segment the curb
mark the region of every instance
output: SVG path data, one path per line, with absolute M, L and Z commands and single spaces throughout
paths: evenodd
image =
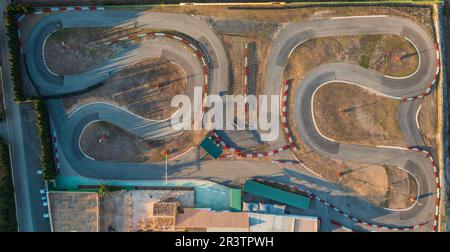
M 436 53 L 436 60 L 435 64 L 436 66 L 436 70 L 435 75 L 433 81 L 429 84 L 428 85 L 426 90 L 419 95 L 414 96 L 410 97 L 402 97 L 401 100 L 403 102 L 411 101 L 422 98 L 430 94 L 433 87 L 435 85 L 439 75 L 440 67 L 440 57 L 439 46 L 437 42 L 433 44 L 434 45 Z
M 427 223 L 422 223 L 414 226 L 398 227 L 393 227 L 380 225 L 364 221 L 349 214 L 340 209 L 334 205 L 326 201 L 318 196 L 307 189 L 303 189 L 297 186 L 284 184 L 279 182 L 268 180 L 267 181 L 269 182 L 278 184 L 287 187 L 294 188 L 301 191 L 305 192 L 309 197 L 312 200 L 318 200 L 319 202 L 332 209 L 339 214 L 355 222 L 374 228 L 383 229 L 381 230 L 403 231 L 409 231 L 417 229 L 424 226 Z
M 437 232 L 438 230 L 439 209 L 440 195 L 440 187 L 441 189 L 440 182 L 439 173 L 435 162 L 431 152 L 427 150 L 415 147 L 408 147 L 408 149 L 417 152 L 421 152 L 426 154 L 426 157 L 428 157 L 431 163 L 435 177 L 436 181 L 436 199 L 435 210 L 435 214 L 433 222 L 433 232 Z
M 119 38 L 115 40 L 107 42 L 107 45 L 115 43 L 123 42 L 128 41 L 132 41 L 136 39 L 142 39 L 152 37 L 161 37 L 165 38 L 172 39 L 177 42 L 180 42 L 188 47 L 197 57 L 201 63 L 204 76 L 203 92 L 203 96 L 209 95 L 209 90 L 212 83 L 213 76 L 212 75 L 212 71 L 208 71 L 214 67 L 214 65 L 211 58 L 208 54 L 206 50 L 197 46 L 193 44 L 194 39 L 187 36 L 183 34 L 177 34 L 170 32 L 148 32 L 146 33 L 134 34 Z M 203 99 L 202 109 L 204 113 L 206 111 L 205 104 L 207 99 Z
M 104 11 L 105 9 L 105 7 L 101 6 L 69 6 L 67 7 L 51 7 L 41 8 L 34 12 L 33 14 L 36 15 L 40 15 L 46 13 L 57 12 L 61 12 L 80 11 Z

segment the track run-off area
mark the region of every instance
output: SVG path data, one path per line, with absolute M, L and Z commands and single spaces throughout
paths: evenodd
M 396 17 L 377 16 L 324 19 L 285 24 L 274 38 L 265 73 L 263 94 L 272 95 L 282 94 L 283 103 L 280 117 L 282 133 L 276 143 L 284 142 L 283 148 L 277 148 L 265 153 L 241 155 L 251 157 L 265 157 L 295 148 L 290 132 L 295 130 L 309 149 L 332 159 L 356 161 L 371 164 L 394 166 L 405 170 L 414 176 L 418 185 L 418 196 L 415 204 L 406 209 L 387 209 L 375 206 L 335 184 L 326 181 L 306 171 L 301 173 L 291 167 L 300 165 L 295 163 L 285 164 L 260 160 L 185 160 L 181 157 L 169 162 L 168 179 L 205 179 L 221 182 L 235 181 L 243 178 L 258 177 L 299 188 L 309 194 L 312 199 L 334 210 L 327 214 L 332 219 L 345 219 L 351 224 L 370 231 L 385 230 L 407 230 L 436 231 L 439 199 L 439 178 L 432 151 L 425 147 L 416 123 L 416 115 L 423 96 L 433 92 L 439 70 L 439 53 L 434 39 L 418 25 L 411 21 Z M 169 119 L 154 121 L 143 118 L 125 109 L 106 103 L 92 103 L 79 108 L 68 116 L 60 98 L 95 87 L 129 65 L 150 57 L 163 57 L 179 65 L 186 74 L 187 85 L 186 94 L 192 97 L 193 87 L 203 87 L 203 94 L 218 94 L 229 91 L 229 62 L 222 42 L 208 24 L 196 17 L 182 14 L 103 10 L 99 11 L 58 12 L 44 17 L 33 27 L 24 44 L 25 60 L 29 76 L 41 95 L 46 97 L 52 125 L 59 168 L 73 170 L 82 177 L 106 180 L 161 180 L 165 178 L 165 163 L 123 163 L 98 161 L 84 154 L 80 148 L 79 139 L 84 129 L 94 121 L 106 121 L 140 137 L 148 139 L 158 139 L 177 133 L 172 130 Z M 319 87 L 337 81 L 359 86 L 389 98 L 402 101 L 398 116 L 400 128 L 410 148 L 343 144 L 324 137 L 315 126 L 312 103 L 314 94 Z M 283 78 L 284 71 L 293 50 L 302 43 L 313 38 L 371 34 L 388 34 L 402 36 L 413 44 L 419 56 L 419 66 L 413 74 L 402 78 L 386 76 L 359 66 L 340 63 L 321 65 L 307 74 L 296 90 L 290 90 Z M 43 50 L 47 38 L 55 31 L 62 28 L 101 27 L 112 27 L 131 28 L 136 26 L 168 32 L 135 35 L 150 38 L 133 45 L 111 59 L 82 74 L 66 76 L 55 75 L 46 66 Z M 296 123 L 296 128 L 288 128 L 286 114 L 291 112 Z M 163 36 L 171 40 L 163 43 L 152 40 L 151 36 Z M 287 108 L 287 92 L 295 98 L 293 107 Z M 229 148 L 225 142 L 219 139 L 224 148 Z

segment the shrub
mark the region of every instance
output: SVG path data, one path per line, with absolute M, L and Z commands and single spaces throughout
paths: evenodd
M 26 100 L 26 98 L 23 89 L 22 71 L 20 62 L 21 54 L 21 42 L 19 38 L 17 29 L 18 23 L 17 16 L 24 14 L 29 14 L 33 12 L 33 8 L 27 5 L 11 4 L 7 6 L 7 22 L 6 29 L 7 27 L 8 44 L 10 53 L 9 64 L 11 71 L 11 76 L 13 83 L 13 89 L 15 97 L 15 101 L 22 102 Z
M 47 180 L 55 179 L 56 175 L 56 169 L 54 160 L 53 149 L 53 145 L 52 140 L 50 123 L 48 113 L 45 102 L 45 100 L 36 100 L 34 104 L 35 105 L 36 121 L 39 133 L 39 136 L 41 144 L 41 152 L 40 156 L 41 162 L 43 168 L 44 178 Z

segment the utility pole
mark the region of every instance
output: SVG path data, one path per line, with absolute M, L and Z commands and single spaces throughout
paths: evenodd
M 165 155 L 165 181 L 168 182 L 168 158 L 169 150 L 164 150 L 163 149 L 162 154 Z

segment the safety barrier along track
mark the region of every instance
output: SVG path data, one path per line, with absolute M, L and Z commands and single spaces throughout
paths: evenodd
M 213 71 L 209 71 L 214 68 L 214 64 L 206 49 L 201 46 L 201 44 L 196 41 L 192 38 L 184 34 L 171 32 L 149 32 L 143 33 L 134 34 L 119 38 L 115 40 L 107 42 L 107 44 L 113 44 L 121 42 L 129 41 L 133 41 L 137 39 L 146 39 L 162 37 L 165 38 L 172 39 L 177 42 L 180 42 L 187 46 L 188 49 L 192 50 L 202 64 L 202 68 L 204 76 L 203 97 L 209 94 L 209 92 L 213 78 Z M 206 109 L 204 105 L 205 105 L 205 99 L 202 99 L 203 102 L 202 107 L 204 113 Z
M 283 76 L 285 65 L 292 50 L 304 41 L 315 37 L 338 36 L 342 34 L 362 34 L 366 33 L 395 34 L 409 38 L 417 47 L 422 60 L 417 75 L 403 79 L 392 79 L 358 67 L 345 64 L 332 64 L 320 67 L 310 72 L 297 91 L 292 110 L 297 120 L 307 120 L 296 123 L 300 137 L 307 146 L 319 153 L 333 159 L 350 160 L 372 163 L 382 160 L 385 165 L 407 166 L 419 172 L 428 187 L 418 188 L 421 195 L 434 195 L 434 185 L 440 186 L 438 178 L 431 183 L 428 160 L 415 152 L 374 147 L 370 148 L 327 142 L 311 126 L 311 98 L 316 84 L 339 80 L 363 85 L 384 95 L 405 100 L 417 99 L 422 94 L 431 92 L 431 88 L 422 91 L 424 83 L 435 84 L 433 80 L 439 72 L 439 62 L 434 63 L 435 57 L 431 58 L 429 49 L 433 47 L 427 34 L 417 25 L 408 20 L 390 17 L 364 18 L 359 17 L 353 19 L 325 20 L 315 20 L 289 24 L 283 27 L 274 40 L 273 46 L 267 64 L 268 71 L 265 75 L 264 95 L 283 93 L 282 114 L 283 129 L 289 144 L 268 152 L 246 154 L 229 146 L 213 132 L 214 137 L 224 147 L 243 157 L 263 157 L 273 155 L 281 151 L 295 147 L 287 123 L 287 95 L 290 83 L 283 84 Z M 228 85 L 228 63 L 223 46 L 215 34 L 204 22 L 186 15 L 161 13 L 107 12 L 90 15 L 85 12 L 74 13 L 70 11 L 58 14 L 46 16 L 36 25 L 28 37 L 27 54 L 31 77 L 37 79 L 36 83 L 49 94 L 66 93 L 74 89 L 73 83 L 85 84 L 75 88 L 83 89 L 96 82 L 104 80 L 105 76 L 81 75 L 67 83 L 55 83 L 52 76 L 43 75 L 40 71 L 46 68 L 33 68 L 33 64 L 40 64 L 39 59 L 33 57 L 39 53 L 32 46 L 42 42 L 40 38 L 52 24 L 70 19 L 68 25 L 78 21 L 80 26 L 88 22 L 97 23 L 105 28 L 135 21 L 150 29 L 182 31 L 195 39 L 206 39 L 209 51 L 214 52 L 213 59 L 217 60 L 219 67 L 214 69 L 219 78 L 214 77 L 213 93 L 217 93 L 216 85 Z M 89 177 L 107 179 L 156 179 L 161 178 L 164 165 L 159 163 L 137 164 L 102 162 L 88 159 L 80 154 L 75 143 L 82 126 L 99 117 L 98 111 L 83 110 L 86 114 L 78 113 L 70 118 L 66 118 L 62 107 L 58 100 L 48 101 L 50 114 L 58 136 L 58 148 L 64 159 L 77 173 Z M 428 219 L 431 214 L 430 208 L 436 209 L 438 204 L 429 205 L 431 197 L 424 196 L 419 199 L 425 206 L 407 210 L 405 215 L 398 213 L 392 214 L 383 209 L 379 209 L 359 199 L 354 199 L 359 203 L 352 206 L 352 215 L 343 211 L 346 202 L 338 202 L 339 207 L 322 199 L 311 190 L 305 190 L 313 198 L 331 208 L 343 216 L 371 227 L 396 230 L 412 230 L 427 224 L 421 220 Z M 200 160 L 196 163 L 173 166 L 173 178 L 178 178 L 184 172 L 190 176 L 194 173 L 203 178 L 220 175 L 221 177 L 232 180 L 237 178 L 235 173 L 224 174 L 221 170 L 227 161 L 217 161 L 211 162 Z M 279 170 L 279 166 L 266 162 L 262 162 L 253 166 L 244 160 L 236 160 L 240 170 L 248 177 L 260 175 L 262 170 L 269 174 Z M 377 216 L 376 223 L 362 220 Z M 123 118 L 111 118 L 114 124 Z M 364 210 L 373 211 L 365 218 Z M 188 62 L 196 62 L 195 56 L 189 55 L 194 59 Z M 437 218 L 435 217 L 434 230 L 436 230 Z M 438 169 L 433 166 L 435 175 Z M 436 64 L 437 70 L 431 69 Z M 433 215 L 437 217 L 437 209 Z M 440 193 L 438 188 L 437 199 Z M 303 102 L 300 107 L 298 102 Z
M 357 218 L 341 210 L 344 206 L 344 202 L 338 202 L 339 207 L 324 200 L 310 190 L 307 191 L 312 197 L 344 216 L 360 223 L 373 227 L 394 230 L 412 230 L 428 224 L 428 220 L 433 218 L 433 231 L 437 230 L 438 205 L 432 197 L 439 185 L 431 174 L 430 166 L 437 172 L 434 162 L 429 163 L 421 155 L 417 155 L 406 150 L 399 150 L 380 146 L 376 147 L 346 144 L 330 140 L 320 134 L 314 121 L 313 108 L 313 98 L 315 91 L 323 85 L 334 82 L 344 82 L 360 86 L 390 98 L 406 101 L 422 98 L 426 94 L 430 93 L 439 73 L 439 56 L 438 47 L 430 36 L 420 27 L 415 23 L 398 18 L 383 16 L 375 17 L 349 17 L 324 21 L 290 25 L 280 32 L 274 43 L 275 47 L 272 51 L 268 62 L 281 70 L 269 72 L 266 78 L 272 81 L 279 80 L 282 76 L 284 65 L 293 49 L 300 44 L 309 39 L 320 37 L 360 34 L 393 34 L 403 36 L 415 46 L 419 54 L 420 63 L 416 72 L 410 76 L 402 78 L 392 78 L 351 64 L 335 63 L 322 65 L 309 72 L 303 79 L 301 84 L 295 92 L 293 113 L 299 135 L 305 145 L 312 151 L 332 159 L 348 161 L 355 161 L 372 164 L 390 165 L 406 169 L 419 178 L 418 189 L 419 196 L 418 203 L 410 208 L 394 211 L 387 209 L 376 209 L 363 206 L 354 212 L 361 217 Z M 409 118 L 415 118 L 415 109 L 410 109 L 405 116 Z M 266 87 L 267 94 L 276 93 L 276 87 Z M 363 219 L 371 219 L 374 215 L 378 217 L 375 223 Z M 413 123 L 410 127 L 414 133 L 418 130 Z M 386 223 L 397 223 L 398 226 L 390 225 Z M 403 106 L 413 106 L 411 102 Z M 437 198 L 439 198 L 439 189 L 437 189 Z M 416 221 L 420 224 L 413 225 Z
M 275 181 L 269 180 L 265 180 L 271 183 L 275 183 L 285 187 L 289 187 L 295 189 L 305 192 L 311 200 L 316 200 L 327 207 L 333 210 L 340 215 L 357 223 L 373 228 L 377 228 L 380 230 L 404 231 L 410 231 L 418 229 L 426 225 L 428 223 L 420 223 L 416 225 L 412 226 L 392 226 L 382 225 L 366 221 L 365 221 L 342 210 L 333 204 L 325 200 L 314 193 L 311 190 L 302 188 L 302 187 L 291 185 L 286 184 Z M 433 230 L 436 231 L 436 225 Z
M 288 140 L 289 144 L 281 146 L 280 148 L 269 151 L 263 152 L 245 153 L 241 150 L 237 148 L 234 148 L 229 145 L 214 131 L 211 132 L 215 139 L 217 143 L 219 143 L 223 148 L 232 152 L 236 155 L 241 157 L 252 158 L 258 158 L 269 157 L 274 155 L 285 150 L 291 149 L 296 150 L 296 146 L 293 140 L 288 126 L 287 119 L 287 110 L 289 89 L 291 84 L 291 80 L 286 80 L 283 86 L 282 97 L 282 118 L 281 116 L 282 124 L 282 128 Z

